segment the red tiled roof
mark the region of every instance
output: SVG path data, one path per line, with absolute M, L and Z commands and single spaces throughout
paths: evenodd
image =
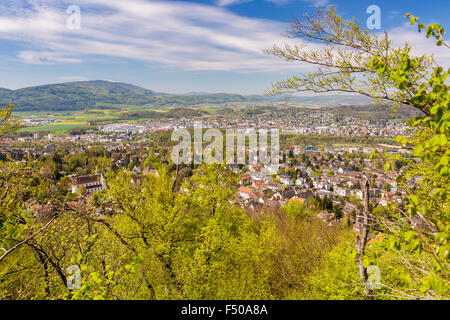
M 296 196 L 292 198 L 288 201 L 297 201 L 301 203 L 304 203 L 306 199 L 305 198 L 301 198 Z
M 252 189 L 247 187 L 241 186 L 239 188 L 239 192 L 244 193 L 250 194 L 252 193 Z

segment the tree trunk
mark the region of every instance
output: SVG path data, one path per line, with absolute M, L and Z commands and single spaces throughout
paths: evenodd
M 360 229 L 359 233 L 356 239 L 356 246 L 357 254 L 355 258 L 356 263 L 359 270 L 360 278 L 363 283 L 364 287 L 364 294 L 368 299 L 372 299 L 372 291 L 369 286 L 368 279 L 367 269 L 363 265 L 363 258 L 368 238 L 370 225 L 369 222 L 370 211 L 369 208 L 369 183 L 367 179 L 361 183 L 364 195 L 364 208 L 362 217 L 360 217 L 359 221 Z

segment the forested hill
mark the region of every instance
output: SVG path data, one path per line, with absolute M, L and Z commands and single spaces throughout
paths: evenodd
M 211 94 L 187 96 L 175 95 L 171 95 L 159 93 L 130 84 L 105 81 L 85 81 L 57 84 L 52 84 L 32 87 L 15 90 L 11 90 L 0 88 L 0 104 L 3 105 L 11 102 L 15 104 L 15 111 L 78 110 L 88 108 L 96 108 L 125 105 L 136 106 L 151 104 L 161 105 L 176 104 L 192 105 L 202 103 L 211 103 L 242 102 L 247 100 L 244 96 L 232 94 Z
M 179 95 L 160 93 L 130 84 L 98 80 L 44 85 L 13 90 L 0 88 L 0 106 L 11 102 L 15 104 L 15 111 L 50 111 L 79 110 L 95 108 L 105 108 L 127 106 L 155 105 L 162 106 L 173 104 L 190 106 L 201 104 L 215 104 L 249 102 L 277 102 L 282 101 L 325 106 L 354 105 L 368 104 L 370 100 L 364 97 L 344 95 L 308 97 L 294 96 L 289 97 L 281 96 L 268 97 L 261 95 L 255 95 L 245 96 L 237 94 L 221 93 L 210 94 L 204 93 L 190 93 Z

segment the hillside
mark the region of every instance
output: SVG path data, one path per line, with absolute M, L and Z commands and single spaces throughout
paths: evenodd
M 89 81 L 42 85 L 15 90 L 0 88 L 0 104 L 4 105 L 13 102 L 16 106 L 15 111 L 59 111 L 80 110 L 94 108 L 98 109 L 125 106 L 132 106 L 155 105 L 159 106 L 172 105 L 189 106 L 201 104 L 213 104 L 255 102 L 291 102 L 309 105 L 332 106 L 369 104 L 370 98 L 347 95 L 321 96 L 309 96 L 305 97 L 297 96 L 281 96 L 269 97 L 261 95 L 255 95 L 245 96 L 237 94 L 221 93 L 208 94 L 201 92 L 192 92 L 180 95 L 160 93 L 130 84 L 125 83 L 96 80 L 98 81 Z
M 14 91 L 12 90 L 7 89 L 3 88 L 0 88 L 0 103 L 4 104 L 5 102 L 7 103 L 12 99 Z
M 303 96 L 293 96 L 295 95 L 287 96 L 280 96 L 268 97 L 266 98 L 272 101 L 279 101 L 284 102 L 299 103 L 305 105 L 330 106 L 329 107 L 339 106 L 354 105 L 366 105 L 371 103 L 371 99 L 365 96 L 353 95 L 345 95 L 341 94 L 339 95 L 325 95 Z M 255 97 L 260 97 L 259 95 Z
M 350 106 L 328 107 L 322 109 L 322 110 L 331 112 L 338 115 L 351 116 L 356 117 L 360 119 L 373 120 L 382 120 L 405 119 L 409 119 L 413 118 L 417 116 L 423 116 L 423 113 L 417 109 L 406 106 L 403 106 L 399 108 L 394 112 L 392 108 L 388 106 L 364 105 L 357 106 Z
M 104 81 L 90 81 L 86 82 L 77 82 L 45 85 L 20 89 L 14 91 L 4 90 L 0 90 L 0 103 L 4 104 L 12 101 L 16 106 L 15 111 L 36 110 L 74 110 L 97 106 L 105 106 L 117 104 L 122 104 L 141 105 L 147 103 L 147 98 L 155 94 L 153 91 L 142 88 L 129 84 Z
M 159 93 L 130 84 L 105 81 L 87 81 L 83 82 L 75 82 L 59 84 L 52 84 L 25 88 L 16 90 L 0 89 L 0 104 L 6 104 L 12 101 L 16 106 L 15 111 L 44 111 L 81 110 L 87 108 L 98 108 L 122 105 L 137 106 L 149 104 L 163 105 L 172 104 L 191 105 L 203 103 L 217 103 L 236 102 L 247 101 L 244 96 L 229 94 L 205 94 L 188 96 L 172 95 Z

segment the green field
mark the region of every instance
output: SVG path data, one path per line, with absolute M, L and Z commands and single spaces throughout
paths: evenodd
M 169 107 L 155 107 L 147 106 L 143 107 L 117 106 L 118 109 L 90 109 L 79 111 L 57 111 L 53 112 L 43 111 L 39 111 L 13 112 L 13 117 L 21 119 L 57 120 L 58 122 L 40 126 L 22 127 L 18 132 L 39 132 L 48 131 L 58 135 L 68 133 L 71 129 L 88 126 L 91 121 L 113 122 L 122 121 L 133 123 L 142 120 L 147 120 L 144 118 L 137 120 L 133 119 L 125 120 L 121 119 L 123 114 L 129 112 L 136 112 L 149 110 L 163 113 L 173 109 Z
M 67 132 L 71 129 L 84 126 L 87 123 L 55 123 L 46 125 L 42 126 L 28 127 L 23 127 L 18 131 L 21 132 L 37 132 L 48 131 L 52 132 L 56 134 L 63 134 Z

